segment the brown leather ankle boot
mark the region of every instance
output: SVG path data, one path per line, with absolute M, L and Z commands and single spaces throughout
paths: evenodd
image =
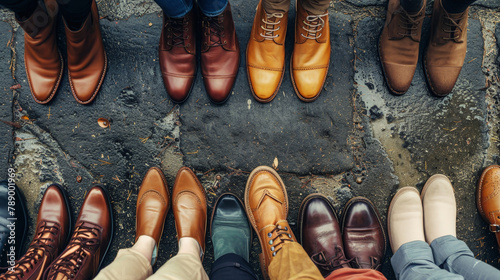
M 79 30 L 74 31 L 70 29 L 65 21 L 65 26 L 67 42 L 68 64 L 69 81 L 74 98 L 81 104 L 87 104 L 93 101 L 97 94 L 101 86 L 105 76 L 107 67 L 107 59 L 102 39 L 99 22 L 99 16 L 95 0 L 92 3 L 91 12 Z
M 48 103 L 54 96 L 59 86 L 63 72 L 62 57 L 57 47 L 56 27 L 57 3 L 53 0 L 47 0 L 44 5 L 39 4 L 31 16 L 27 19 L 22 21 L 16 19 L 25 32 L 24 37 L 25 51 L 24 55 L 26 72 L 32 95 L 34 99 L 37 103 L 44 104 Z
M 467 48 L 467 35 L 468 9 L 464 13 L 454 14 L 447 13 L 443 7 L 441 0 L 434 1 L 431 28 L 431 35 L 424 59 L 424 68 L 429 86 L 432 92 L 438 96 L 445 96 L 451 92 L 459 75 L 464 62 Z
M 416 68 L 418 60 L 422 25 L 425 14 L 426 1 L 424 0 L 422 7 L 419 11 L 413 14 L 408 13 L 400 4 L 400 0 L 389 0 L 385 25 L 380 37 L 378 46 L 380 59 L 385 79 L 390 90 L 397 95 L 402 95 L 407 91 L 411 84 Z
M 201 60 L 201 68 L 204 82 L 207 93 L 213 103 L 224 103 L 228 97 L 235 81 L 239 66 L 240 51 L 231 12 L 230 4 L 228 3 L 225 10 L 219 15 L 215 17 L 202 16 L 202 33 Z
M 70 232 L 70 219 L 66 197 L 60 186 L 56 185 L 51 185 L 46 189 L 39 208 L 35 234 L 31 243 L 25 255 L 17 261 L 13 269 L 0 276 L 0 280 L 31 280 L 42 279 L 43 272 L 48 268 L 50 264 L 65 248 Z

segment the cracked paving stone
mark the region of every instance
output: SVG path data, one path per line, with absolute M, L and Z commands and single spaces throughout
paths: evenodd
M 8 43 L 12 36 L 12 28 L 7 22 L 0 22 L 0 48 L 0 74 L 0 120 L 11 122 L 13 121 L 12 111 L 13 97 L 13 92 L 10 88 L 14 83 L 10 66 L 12 56 L 12 52 Z M 0 121 L 0 180 L 6 179 L 10 160 L 14 148 L 13 145 L 13 127 Z
M 358 39 L 355 46 L 360 59 L 356 63 L 357 72 L 355 78 L 361 98 L 367 108 L 377 105 L 386 116 L 391 115 L 393 119 L 390 125 L 384 118 L 372 121 L 371 125 L 375 135 L 383 129 L 395 132 L 390 136 L 377 137 L 389 154 L 390 150 L 399 150 L 399 157 L 406 152 L 410 157 L 404 161 L 404 167 L 395 164 L 398 160 L 397 152 L 391 159 L 401 182 L 415 169 L 418 173 L 412 184 L 420 188 L 428 177 L 437 173 L 445 174 L 450 177 L 456 191 L 458 211 L 457 233 L 459 238 L 464 240 L 481 259 L 498 267 L 496 260 L 496 250 L 487 250 L 496 245 L 493 236 L 480 229 L 486 226 L 477 212 L 475 202 L 475 188 L 477 178 L 485 157 L 484 151 L 488 146 L 488 128 L 486 124 L 486 106 L 483 88 L 485 84 L 485 77 L 482 73 L 481 64 L 483 53 L 483 43 L 481 25 L 478 20 L 469 19 L 468 50 L 463 68 L 452 93 L 443 99 L 432 96 L 426 84 L 420 60 L 410 89 L 404 96 L 391 95 L 384 80 L 376 47 L 379 35 L 384 23 L 383 19 L 364 18 L 358 26 Z M 424 23 L 422 46 L 426 46 L 428 39 L 429 22 L 428 18 Z M 398 139 L 400 146 L 389 146 L 393 138 Z M 485 241 L 487 246 L 479 245 Z M 486 239 L 480 242 L 485 235 Z
M 206 95 L 200 73 L 199 72 L 191 95 L 186 103 L 181 109 L 181 130 L 182 140 L 181 145 L 186 164 L 200 170 L 237 168 L 248 171 L 260 165 L 271 165 L 276 157 L 279 163 L 278 170 L 300 174 L 315 173 L 337 174 L 352 168 L 353 158 L 348 141 L 348 136 L 353 127 L 351 102 L 353 90 L 352 81 L 353 55 L 349 40 L 352 36 L 350 17 L 340 14 L 332 14 L 330 18 L 332 45 L 332 63 L 323 90 L 319 98 L 311 103 L 305 103 L 299 100 L 294 91 L 291 81 L 289 69 L 289 59 L 291 55 L 294 20 L 289 20 L 288 25 L 286 62 L 284 78 L 276 98 L 268 104 L 261 104 L 253 98 L 246 77 L 245 60 L 246 46 L 253 20 L 253 15 L 247 15 L 242 19 L 236 21 L 236 28 L 241 48 L 241 62 L 238 77 L 232 93 L 226 104 L 219 106 L 212 105 Z M 239 6 L 236 2 L 232 8 L 238 13 Z

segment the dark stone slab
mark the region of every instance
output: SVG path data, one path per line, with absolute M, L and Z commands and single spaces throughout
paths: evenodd
M 500 23 L 496 25 L 496 31 L 495 36 L 496 34 L 496 40 L 498 48 L 499 50 L 500 48 Z M 499 63 L 500 65 L 500 53 L 497 58 L 497 60 Z
M 500 1 L 494 0 L 477 0 L 477 1 L 473 3 L 473 5 L 480 6 L 488 8 L 499 8 L 500 6 Z
M 12 36 L 12 28 L 7 22 L 0 22 L 0 103 L 0 120 L 9 122 L 13 121 L 12 113 L 13 101 L 13 92 L 10 88 L 14 83 L 11 70 L 9 69 L 12 57 L 12 52 L 10 46 L 8 43 Z M 13 150 L 13 127 L 0 121 L 0 180 L 7 179 L 9 163 Z
M 157 49 L 161 26 L 161 19 L 156 13 L 145 16 L 117 22 L 104 20 L 100 20 L 109 66 L 106 78 L 96 99 L 91 105 L 81 105 L 76 102 L 70 91 L 66 70 L 58 93 L 48 105 L 42 105 L 35 103 L 30 94 L 24 67 L 17 67 L 16 76 L 22 85 L 19 96 L 19 103 L 24 112 L 41 131 L 34 128 L 29 130 L 43 142 L 52 143 L 49 147 L 57 157 L 58 168 L 57 173 L 61 175 L 71 198 L 72 209 L 75 219 L 86 191 L 95 182 L 105 185 L 109 191 L 114 211 L 116 232 L 114 244 L 106 262 L 107 264 L 115 257 L 118 248 L 129 247 L 135 236 L 135 210 L 137 190 L 145 173 L 150 166 L 160 165 L 161 152 L 165 146 L 177 147 L 173 123 L 167 119 L 178 112 L 167 97 L 161 77 L 158 61 Z M 16 38 L 17 43 L 18 65 L 23 65 L 23 33 L 21 29 Z M 61 182 L 50 168 L 39 180 Z M 107 118 L 111 123 L 108 128 L 103 128 L 98 125 L 97 118 Z M 65 58 L 64 33 L 61 28 L 59 46 Z M 76 182 L 76 176 L 82 176 L 83 180 L 80 184 Z M 174 239 L 176 234 L 170 232 Z M 169 255 L 163 254 L 165 260 Z
M 474 196 L 476 182 L 484 160 L 484 151 L 488 146 L 486 118 L 487 111 L 484 94 L 485 77 L 482 73 L 481 66 L 483 51 L 483 42 L 480 21 L 471 19 L 469 23 L 468 50 L 463 69 L 452 93 L 444 98 L 434 97 L 427 87 L 420 60 L 410 89 L 404 96 L 395 96 L 389 93 L 384 80 L 376 47 L 379 35 L 384 23 L 383 19 L 364 18 L 358 26 L 358 39 L 355 46 L 357 53 L 355 81 L 358 85 L 358 91 L 367 109 L 377 105 L 387 118 L 388 128 L 394 130 L 395 137 L 399 137 L 404 141 L 403 148 L 408 149 L 412 157 L 412 163 L 421 172 L 429 176 L 438 173 L 447 174 L 455 186 L 458 211 L 457 236 L 466 242 L 476 255 L 480 252 L 480 258 L 498 267 L 495 250 L 486 250 L 494 245 L 494 240 L 489 236 L 485 247 L 478 242 L 486 235 L 485 230 L 478 230 L 485 226 L 476 210 Z M 428 41 L 429 21 L 424 22 L 423 39 L 421 46 L 421 56 Z M 422 187 L 423 181 L 416 187 Z M 377 119 L 371 123 L 382 121 Z
M 186 104 L 181 107 L 181 148 L 184 155 L 186 164 L 200 170 L 238 168 L 236 169 L 250 170 L 259 165 L 272 165 L 274 158 L 278 158 L 279 170 L 301 174 L 312 173 L 339 173 L 352 168 L 353 160 L 350 148 L 347 144 L 348 135 L 352 128 L 352 111 L 351 102 L 353 89 L 352 82 L 352 47 L 348 44 L 352 34 L 349 16 L 338 14 L 330 15 L 332 46 L 331 66 L 321 96 L 314 102 L 308 104 L 300 101 L 295 94 L 290 78 L 289 65 L 292 47 L 294 17 L 289 19 L 286 50 L 287 63 L 283 81 L 277 97 L 269 104 L 261 104 L 253 99 L 246 76 L 245 52 L 253 20 L 253 13 L 242 13 L 243 9 L 249 9 L 242 3 L 236 3 L 231 7 L 237 16 L 236 26 L 241 48 L 241 63 L 238 77 L 231 96 L 226 104 L 219 106 L 212 105 L 205 93 L 200 72 L 197 77 L 192 94 Z

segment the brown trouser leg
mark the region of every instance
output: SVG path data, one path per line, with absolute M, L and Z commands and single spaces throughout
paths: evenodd
M 311 260 L 303 248 L 299 243 L 293 242 L 294 243 L 285 244 L 272 260 L 268 268 L 269 277 L 272 280 L 325 280 L 315 265 Z

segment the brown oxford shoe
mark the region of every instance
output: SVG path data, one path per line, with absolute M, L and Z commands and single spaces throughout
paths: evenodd
M 98 11 L 96 2 L 93 0 L 90 13 L 80 29 L 75 31 L 70 29 L 64 20 L 65 26 L 67 43 L 68 63 L 68 74 L 72 93 L 77 102 L 81 104 L 87 104 L 93 101 L 97 94 L 103 82 L 107 68 L 107 59 L 102 39 L 100 28 Z
M 163 81 L 167 92 L 172 100 L 177 103 L 182 103 L 188 98 L 195 80 L 196 70 L 196 44 L 194 26 L 195 22 L 193 9 L 182 18 L 170 18 L 163 14 L 163 24 L 160 38 L 159 49 L 159 60 Z
M 251 173 L 247 181 L 245 192 L 245 209 L 248 217 L 259 239 L 262 251 L 259 256 L 261 269 L 265 279 L 269 279 L 268 268 L 272 260 L 279 252 L 285 243 L 296 242 L 295 237 L 287 221 L 288 209 L 288 199 L 284 183 L 274 169 L 266 166 L 261 166 L 254 169 Z
M 318 268 L 324 277 L 327 276 L 337 269 L 351 267 L 345 255 L 342 239 L 342 235 L 337 216 L 334 208 L 330 201 L 323 195 L 316 193 L 308 196 L 304 199 L 300 207 L 298 221 L 299 235 L 299 239 L 304 249 L 308 254 L 313 262 Z
M 44 274 L 44 279 L 56 280 L 65 279 L 72 279 L 83 280 L 94 278 L 99 270 L 105 255 L 110 246 L 113 233 L 113 221 L 109 199 L 102 187 L 95 186 L 89 190 L 81 207 L 79 215 L 76 221 L 74 231 L 69 243 L 66 248 L 61 254 L 50 266 Z
M 12 271 L 8 271 L 4 274 L 0 276 L 0 279 L 5 280 L 15 279 L 18 280 L 35 280 L 42 279 L 42 275 L 53 260 L 64 250 L 70 234 L 70 228 L 71 224 L 67 199 L 61 187 L 57 185 L 51 185 L 46 189 L 39 208 L 35 234 L 31 243 L 25 255 L 18 260 Z
M 202 16 L 202 32 L 201 59 L 201 70 L 203 75 L 203 79 L 207 93 L 212 102 L 219 104 L 226 101 L 234 84 L 238 72 L 240 56 L 240 50 L 238 40 L 235 32 L 234 23 L 229 2 L 228 2 L 224 12 L 215 17 Z
M 204 189 L 196 176 L 190 168 L 186 167 L 182 167 L 177 174 L 173 189 L 172 200 L 173 210 L 178 240 L 184 237 L 190 237 L 196 240 L 200 246 L 203 253 L 205 250 L 205 237 L 207 221 L 207 209 L 206 194 Z
M 247 48 L 246 56 L 247 62 L 247 73 L 251 91 L 255 99 L 260 102 L 265 103 L 272 101 L 276 95 L 281 84 L 284 72 L 285 60 L 285 39 L 288 17 L 288 12 L 283 12 L 267 13 L 262 6 L 262 0 L 258 4 Z
M 415 72 L 418 60 L 422 25 L 425 14 L 426 1 L 424 0 L 422 7 L 419 11 L 413 14 L 408 13 L 400 4 L 400 0 L 389 0 L 387 10 L 386 21 L 382 32 L 380 36 L 378 48 L 381 63 L 385 79 L 391 92 L 397 95 L 402 95 L 409 89 Z
M 379 269 L 382 263 L 385 254 L 386 244 L 385 234 L 378 212 L 372 202 L 366 198 L 362 197 L 354 197 L 345 206 L 343 212 L 342 226 L 343 234 L 343 241 L 346 257 L 352 259 L 351 264 L 352 268 L 369 269 Z
M 468 9 L 462 13 L 456 14 L 447 13 L 443 7 L 441 0 L 435 0 L 433 9 L 430 40 L 424 58 L 424 68 L 427 80 L 431 90 L 434 94 L 441 97 L 445 96 L 451 92 L 459 75 L 465 59 L 467 47 L 467 35 Z
M 31 16 L 25 20 L 16 19 L 19 24 L 24 30 L 24 46 L 25 44 L 24 56 L 26 72 L 32 95 L 34 99 L 37 103 L 44 104 L 48 103 L 54 96 L 59 86 L 63 72 L 62 57 L 57 46 L 56 28 L 57 2 L 53 0 L 47 0 L 44 5 L 39 2 L 37 7 Z M 48 21 L 42 24 L 41 19 Z
M 321 92 L 328 72 L 331 48 L 328 9 L 322 15 L 314 15 L 310 13 L 302 7 L 301 1 L 296 1 L 296 8 L 295 33 L 295 42 L 290 65 L 292 82 L 297 95 L 302 101 L 309 102 L 316 100 Z
M 153 265 L 156 261 L 157 251 L 164 227 L 165 221 L 169 208 L 170 204 L 168 188 L 166 180 L 162 171 L 156 167 L 151 167 L 144 177 L 138 193 L 136 212 L 136 241 L 140 236 L 145 235 L 153 238 L 156 242 L 156 247 L 153 256 Z
M 495 234 L 499 248 L 500 248 L 500 194 L 498 191 L 500 188 L 500 166 L 496 165 L 492 165 L 484 169 L 480 178 L 477 189 L 476 199 L 478 211 L 486 222 L 489 223 L 489 230 Z

